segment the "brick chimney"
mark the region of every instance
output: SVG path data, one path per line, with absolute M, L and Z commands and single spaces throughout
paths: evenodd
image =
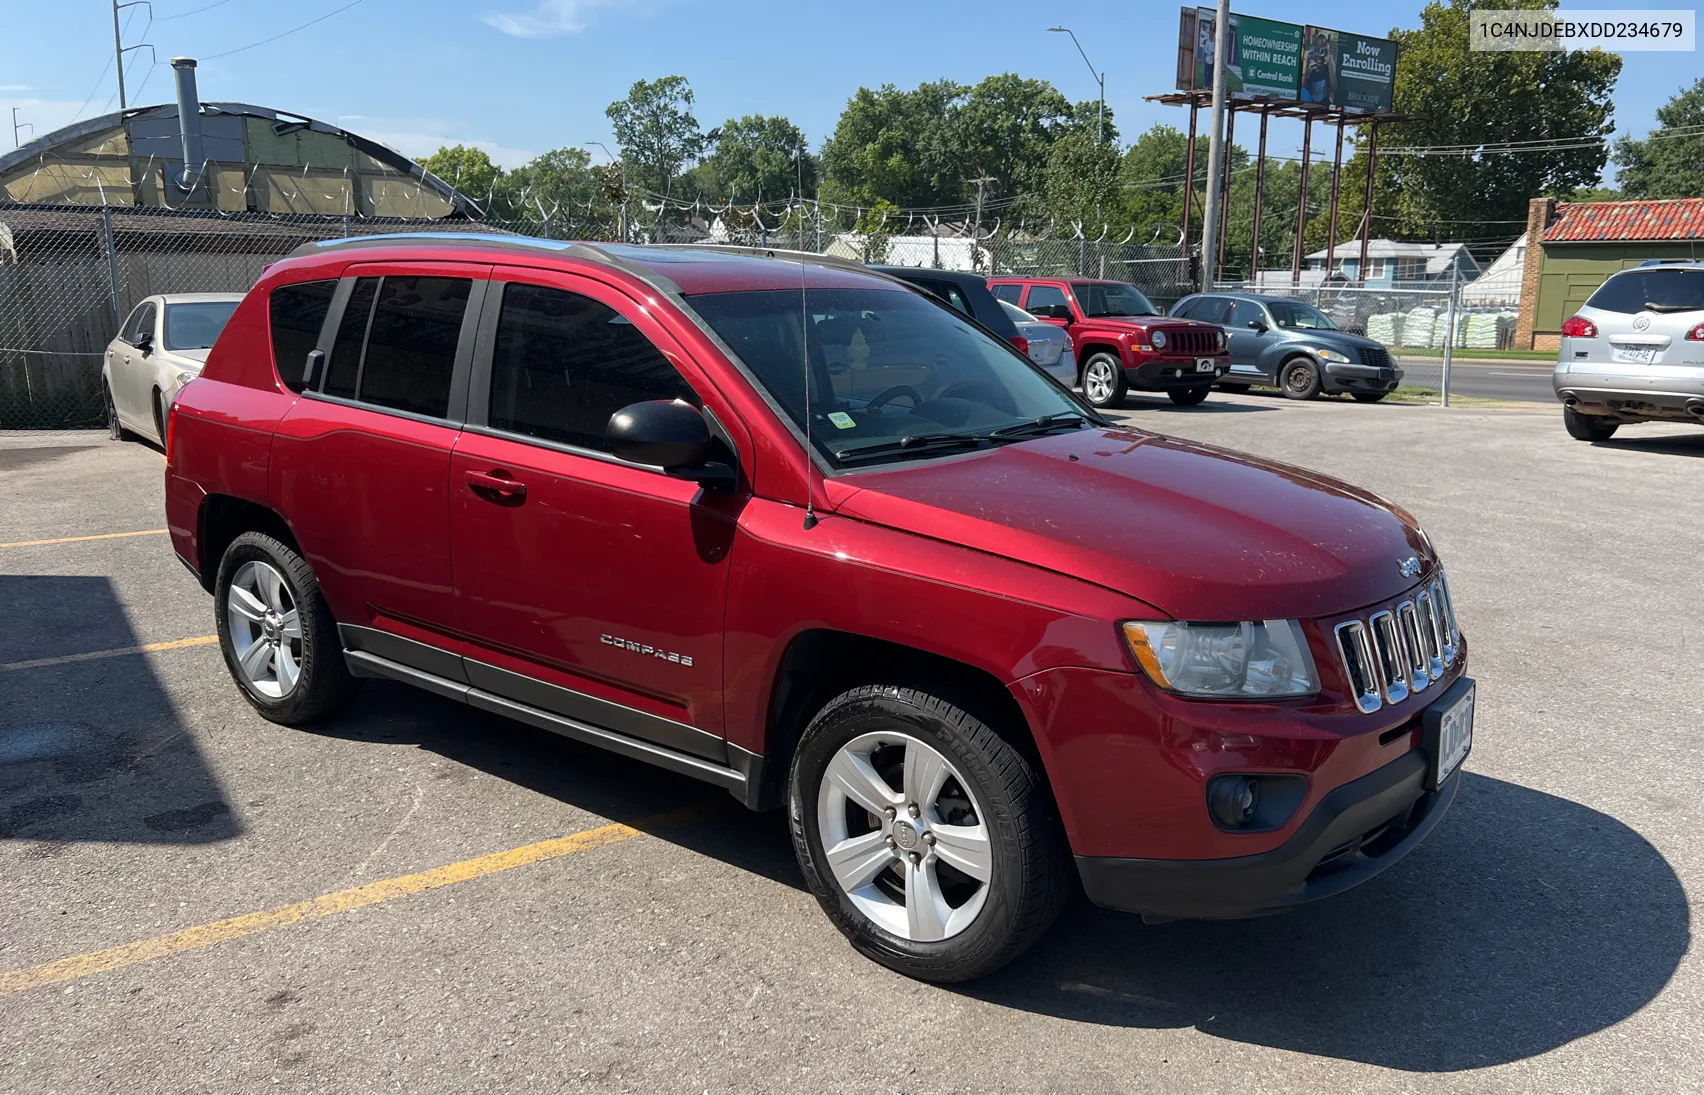
M 1514 342 L 1516 348 L 1533 350 L 1535 316 L 1543 258 L 1542 238 L 1546 230 L 1555 219 L 1558 202 L 1553 197 L 1530 199 L 1526 232 L 1526 249 L 1522 274 L 1520 303 Z

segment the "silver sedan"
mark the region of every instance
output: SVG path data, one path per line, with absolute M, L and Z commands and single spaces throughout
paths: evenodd
M 108 426 L 115 440 L 130 431 L 164 445 L 166 412 L 181 387 L 199 374 L 210 349 L 244 295 L 224 293 L 150 295 L 136 306 L 106 350 L 102 373 L 103 389 Z
M 1041 320 L 1014 304 L 1001 300 L 1001 305 L 1028 343 L 1028 355 L 1032 361 L 1068 388 L 1077 384 L 1077 364 L 1069 333 L 1059 326 Z

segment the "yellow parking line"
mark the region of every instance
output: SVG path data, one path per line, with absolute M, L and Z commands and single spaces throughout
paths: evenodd
M 271 929 L 328 916 L 631 839 L 652 830 L 708 817 L 715 808 L 699 806 L 643 819 L 631 825 L 616 823 L 407 875 L 361 885 L 311 899 L 217 921 L 126 944 L 11 971 L 0 973 L 0 996 L 87 977 L 91 975 L 221 943 Z
M 137 654 L 149 653 L 210 645 L 218 642 L 217 634 L 192 638 L 152 643 L 135 646 L 7 663 L 0 663 L 0 672 L 20 670 Z
M 168 529 L 156 529 L 115 533 L 0 543 L 0 549 L 29 547 L 146 536 L 167 534 Z

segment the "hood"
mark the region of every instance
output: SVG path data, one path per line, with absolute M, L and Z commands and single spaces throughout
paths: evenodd
M 193 370 L 198 372 L 205 363 L 211 348 L 195 348 L 163 351 L 163 355 L 166 359 L 187 369 Z
M 1396 595 L 1416 583 L 1398 568 L 1410 556 L 1418 556 L 1428 574 L 1435 563 L 1424 534 L 1410 515 L 1369 493 L 1312 472 L 1209 446 L 1130 429 L 1106 428 L 1058 435 L 935 462 L 915 463 L 845 477 L 841 483 L 861 488 L 842 502 L 837 512 L 1071 575 L 1137 598 L 1178 618 L 1209 621 L 1317 617 L 1345 612 Z
M 1358 350 L 1364 348 L 1386 350 L 1384 344 L 1374 339 L 1339 330 L 1280 329 L 1286 337 L 1285 341 L 1290 341 L 1317 345 L 1340 350 Z
M 1102 325 L 1114 327 L 1149 328 L 1158 326 L 1188 328 L 1219 329 L 1217 325 L 1184 318 L 1164 315 L 1151 315 L 1149 316 L 1105 316 L 1085 317 L 1084 324 Z

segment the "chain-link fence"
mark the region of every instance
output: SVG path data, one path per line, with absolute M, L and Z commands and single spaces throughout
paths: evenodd
M 267 267 L 305 242 L 356 235 L 426 231 L 479 231 L 598 241 L 733 243 L 809 251 L 865 262 L 971 270 L 988 274 L 1083 275 L 1135 282 L 1162 308 L 1190 290 L 1182 248 L 1009 232 L 944 231 L 938 224 L 929 236 L 849 232 L 806 210 L 767 227 L 754 217 L 687 218 L 674 222 L 631 223 L 617 212 L 521 221 L 417 220 L 309 214 L 234 213 L 146 208 L 0 203 L 0 428 L 59 428 L 101 425 L 104 419 L 100 372 L 106 347 L 131 309 L 144 298 L 159 293 L 245 292 Z
M 1322 310 L 1337 328 L 1371 338 L 1385 344 L 1404 372 L 1403 385 L 1442 393 L 1445 381 L 1444 355 L 1471 356 L 1472 351 L 1510 348 L 1518 316 L 1512 308 L 1464 306 L 1459 293 L 1470 283 L 1441 281 L 1429 283 L 1399 283 L 1392 286 L 1327 284 L 1309 286 L 1233 283 L 1217 284 L 1219 291 L 1256 293 L 1297 298 Z

